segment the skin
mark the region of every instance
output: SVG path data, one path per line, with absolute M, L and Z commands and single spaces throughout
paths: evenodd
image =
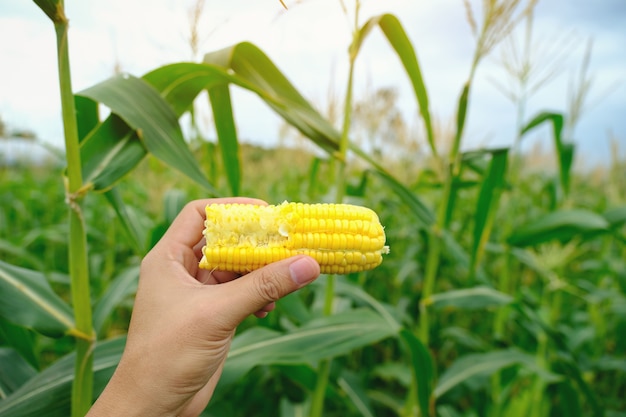
M 306 256 L 296 256 L 267 266 L 240 277 L 232 273 L 202 270 L 198 268 L 203 243 L 202 234 L 205 217 L 204 209 L 207 203 L 230 203 L 267 204 L 260 200 L 242 198 L 195 200 L 184 208 L 163 237 L 142 261 L 139 284 L 125 348 L 120 362 L 111 380 L 88 414 L 89 417 L 106 416 L 197 416 L 202 412 L 210 400 L 220 376 L 236 327 L 251 314 L 264 318 L 273 309 L 277 300 L 315 280 L 319 274 L 319 266 L 315 260 Z

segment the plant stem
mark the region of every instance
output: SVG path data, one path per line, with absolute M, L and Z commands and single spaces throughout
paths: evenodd
M 347 153 L 349 146 L 349 132 L 351 123 L 353 94 L 354 70 L 355 63 L 358 52 L 357 48 L 351 47 L 349 58 L 349 71 L 344 106 L 344 113 L 341 138 L 338 151 L 335 157 L 336 174 L 335 181 L 336 188 L 335 203 L 342 203 L 345 195 L 346 175 L 346 167 Z M 313 395 L 311 408 L 309 413 L 310 417 L 321 417 L 323 413 L 325 395 L 328 384 L 330 372 L 330 360 L 323 360 L 318 367 L 316 386 Z M 328 316 L 333 314 L 335 275 L 329 275 L 327 281 L 323 314 Z M 357 0 L 355 8 L 355 14 L 353 38 L 355 41 L 358 34 L 358 17 L 360 4 Z
M 71 83 L 68 41 L 68 22 L 63 11 L 63 2 L 61 2 L 58 17 L 54 22 L 57 44 L 59 79 L 67 163 L 67 177 L 66 190 L 69 207 L 69 272 L 71 280 L 71 292 L 76 328 L 79 334 L 88 335 L 88 337 L 77 337 L 76 342 L 76 353 L 75 372 L 72 390 L 71 408 L 73 417 L 85 416 L 91 405 L 93 392 L 93 346 L 94 342 L 88 270 L 86 232 L 81 206 L 82 195 L 81 190 L 82 185 L 81 162 L 79 148 L 79 139 L 74 100 Z

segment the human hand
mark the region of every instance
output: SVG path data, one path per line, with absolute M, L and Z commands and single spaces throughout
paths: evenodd
M 199 269 L 206 203 L 230 203 L 267 204 L 260 200 L 241 198 L 224 199 L 200 200 L 189 203 L 181 212 L 160 241 L 146 256 L 142 262 L 138 289 L 124 353 L 115 374 L 87 416 L 198 416 L 208 404 L 220 376 L 236 327 L 251 314 L 263 317 L 274 308 L 275 301 L 313 281 L 319 274 L 319 266 L 314 259 L 306 256 L 297 256 L 277 262 L 238 278 L 237 274 Z

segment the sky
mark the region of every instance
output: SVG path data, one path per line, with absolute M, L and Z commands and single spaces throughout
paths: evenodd
M 206 0 L 200 22 L 200 53 L 194 56 L 188 43 L 189 13 L 196 0 L 109 0 L 105 2 L 66 0 L 66 14 L 70 20 L 70 55 L 74 90 L 79 91 L 107 79 L 118 69 L 139 76 L 164 64 L 201 59 L 202 54 L 248 40 L 259 46 L 314 105 L 324 109 L 330 88 L 341 97 L 347 78 L 347 50 L 350 40 L 351 23 L 336 0 L 284 1 L 290 8 L 285 11 L 278 0 Z M 582 116 L 567 138 L 577 143 L 577 161 L 583 165 L 606 163 L 610 157 L 609 137 L 619 142 L 622 155 L 626 154 L 626 0 L 540 0 L 535 13 L 532 50 L 539 67 L 554 68 L 555 75 L 527 100 L 525 119 L 543 110 L 566 112 L 587 46 L 592 45 L 588 76 L 591 84 Z M 30 0 L 0 0 L 0 117 L 9 128 L 31 130 L 43 141 L 59 146 L 63 145 L 56 65 L 54 29 L 48 17 Z M 444 126 L 455 118 L 457 98 L 468 75 L 475 44 L 461 0 L 362 0 L 361 21 L 381 13 L 392 13 L 400 19 L 417 52 L 430 98 L 432 115 Z M 464 148 L 511 146 L 516 130 L 515 105 L 496 87 L 511 81 L 501 63 L 501 51 L 497 49 L 479 65 L 470 101 Z M 398 104 L 410 122 L 417 120 L 417 105 L 406 76 L 396 56 L 377 29 L 366 41 L 356 65 L 355 94 L 357 99 L 373 88 L 394 87 L 399 93 Z M 240 138 L 244 141 L 271 146 L 278 142 L 280 119 L 257 98 L 246 91 L 233 90 L 233 102 Z M 549 151 L 552 144 L 546 127 L 525 140 L 526 146 L 540 140 Z M 471 0 L 474 13 L 480 17 L 482 0 Z M 211 124 L 208 113 L 203 123 Z M 345 0 L 348 9 L 354 3 Z

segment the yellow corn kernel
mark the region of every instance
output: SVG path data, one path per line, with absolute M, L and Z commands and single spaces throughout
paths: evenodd
M 343 274 L 372 269 L 382 263 L 382 255 L 390 252 L 385 243 L 385 233 L 376 213 L 368 208 L 345 204 L 310 204 L 285 202 L 279 205 L 262 206 L 245 204 L 207 204 L 204 234 L 207 243 L 202 250 L 201 268 L 246 273 L 281 259 L 300 254 L 311 256 L 318 261 L 322 273 Z

